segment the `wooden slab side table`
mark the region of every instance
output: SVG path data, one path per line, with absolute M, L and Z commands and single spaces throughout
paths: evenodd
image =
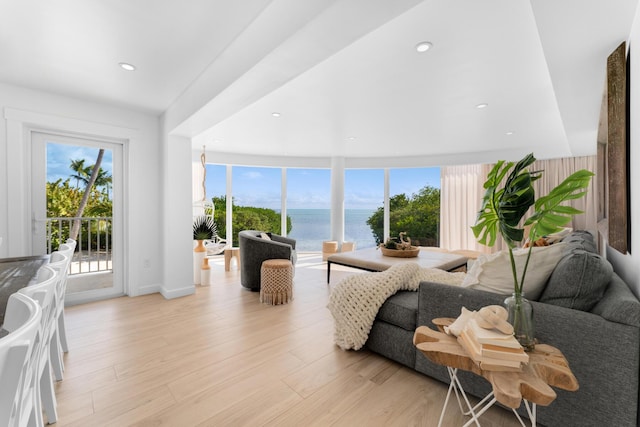
M 480 427 L 478 418 L 497 401 L 512 410 L 522 426 L 526 425 L 516 410 L 524 402 L 532 426 L 536 426 L 536 405 L 548 406 L 557 396 L 550 385 L 568 391 L 575 391 L 579 388 L 577 380 L 569 368 L 567 360 L 557 348 L 543 344 L 537 344 L 535 350 L 529 353 L 529 363 L 524 365 L 520 372 L 487 371 L 481 369 L 467 354 L 456 338 L 443 332 L 443 327 L 452 323 L 456 319 L 439 318 L 432 321 L 441 331 L 435 331 L 425 326 L 418 327 L 415 332 L 413 342 L 417 349 L 433 362 L 446 367 L 451 381 L 438 426 L 441 426 L 450 396 L 454 392 L 463 413 L 472 417 L 464 426 L 468 426 L 473 423 Z M 487 379 L 492 384 L 492 391 L 476 405 L 472 406 L 457 376 L 458 369 L 472 372 Z M 463 409 L 461 398 L 463 399 L 468 410 Z

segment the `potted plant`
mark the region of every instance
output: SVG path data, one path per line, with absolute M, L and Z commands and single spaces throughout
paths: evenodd
M 536 199 L 533 182 L 540 178 L 543 171 L 530 171 L 526 169 L 536 160 L 531 152 L 517 163 L 500 160 L 491 170 L 484 185 L 485 192 L 476 223 L 472 228 L 474 235 L 480 243 L 490 247 L 494 245 L 499 234 L 507 244 L 513 277 L 514 287 L 513 295 L 505 301 L 509 314 L 509 321 L 514 327 L 514 334 L 525 349 L 532 350 L 534 346 L 534 336 L 533 315 L 530 303 L 524 298 L 523 289 L 533 244 L 530 244 L 523 270 L 518 273 L 512 250 L 526 238 L 532 243 L 544 236 L 561 231 L 571 218 L 583 212 L 562 203 L 568 200 L 577 199 L 585 195 L 593 173 L 584 169 L 577 171 L 568 177 L 546 195 Z M 523 218 L 533 205 L 533 210 L 530 216 L 522 223 Z M 525 237 L 525 226 L 529 231 Z
M 212 217 L 207 215 L 199 215 L 194 218 L 193 225 L 193 239 L 198 241 L 203 240 L 210 240 L 214 238 L 217 234 L 217 228 L 215 223 Z
M 200 269 L 208 269 L 208 262 L 205 261 L 206 248 L 204 244 L 204 240 L 212 240 L 217 234 L 217 227 L 212 217 L 207 215 L 199 215 L 194 218 L 193 225 L 193 239 L 197 241 L 197 245 L 194 249 L 194 283 L 199 284 L 201 280 Z

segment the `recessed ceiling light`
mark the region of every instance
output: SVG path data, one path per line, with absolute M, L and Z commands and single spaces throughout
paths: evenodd
M 278 112 L 273 112 L 272 115 L 274 117 L 279 117 L 282 115 Z
M 478 109 L 483 109 L 489 106 L 488 105 L 487 103 L 479 103 L 481 104 L 477 104 L 476 107 Z
M 356 140 L 356 137 L 352 136 L 347 138 L 349 141 L 353 141 Z
M 504 135 L 508 135 L 509 136 L 514 134 L 514 132 L 512 131 L 508 131 L 504 133 L 506 134 Z
M 416 51 L 420 53 L 426 52 L 426 51 L 430 50 L 433 46 L 432 42 L 424 41 L 419 43 L 415 46 Z
M 136 69 L 136 67 L 130 63 L 120 62 L 119 65 L 121 68 L 127 71 L 135 71 Z

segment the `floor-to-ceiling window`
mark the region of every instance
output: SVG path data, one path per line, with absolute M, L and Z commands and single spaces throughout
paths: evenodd
M 322 251 L 322 242 L 329 239 L 331 234 L 330 223 L 331 193 L 331 171 L 327 169 L 305 169 L 289 168 L 287 172 L 287 197 L 286 202 L 288 215 L 291 219 L 291 229 L 288 235 L 296 240 L 296 247 L 298 251 Z
M 345 223 L 345 241 L 355 242 L 358 249 L 373 247 L 377 246 L 377 236 L 383 236 L 384 181 L 384 171 L 380 169 L 346 169 L 344 185 Z
M 439 246 L 440 194 L 440 168 L 404 168 L 402 169 L 391 169 L 389 175 L 390 225 L 390 237 L 398 237 L 400 232 L 406 232 L 408 237 L 412 238 L 412 243 L 422 246 Z
M 232 171 L 232 182 L 233 204 L 232 212 L 233 222 L 239 228 L 233 230 L 233 241 L 234 247 L 238 245 L 237 233 L 243 229 L 251 229 L 282 234 L 280 217 L 281 201 L 281 168 L 233 166 Z
M 227 165 L 206 164 L 206 200 L 212 203 L 215 223 L 217 228 L 218 235 L 225 240 L 227 235 L 226 230 L 226 189 L 227 179 L 226 175 Z
M 283 169 L 276 167 L 257 167 L 214 165 L 207 165 L 207 199 L 214 202 L 216 222 L 221 236 L 231 239 L 226 232 L 226 197 L 232 196 L 233 244 L 237 246 L 237 233 L 242 229 L 258 229 L 287 235 L 297 240 L 297 250 L 302 251 L 322 251 L 322 242 L 331 238 L 331 170 L 316 168 L 284 168 L 286 180 L 282 181 Z M 415 244 L 425 246 L 439 246 L 440 196 L 440 168 L 399 168 L 389 170 L 390 237 L 396 237 L 404 230 Z M 344 183 L 344 240 L 355 242 L 358 249 L 374 247 L 384 239 L 384 183 L 385 171 L 381 169 L 346 169 Z M 287 230 L 281 229 L 282 221 L 280 215 L 283 208 L 282 184 L 286 185 L 286 198 L 283 202 L 287 217 L 286 224 Z M 231 169 L 231 194 L 227 181 L 227 168 Z

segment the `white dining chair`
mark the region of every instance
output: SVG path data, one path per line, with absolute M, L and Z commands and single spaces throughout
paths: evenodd
M 57 321 L 58 321 L 59 341 L 62 352 L 68 352 L 68 345 L 67 341 L 65 320 L 64 313 L 64 300 L 66 293 L 66 287 L 70 265 L 76 248 L 76 241 L 72 239 L 67 239 L 66 243 L 59 246 L 58 252 L 63 253 L 67 258 L 67 268 L 66 268 L 62 286 L 61 303 L 59 306 Z
M 10 333 L 0 339 L 0 426 L 21 427 L 41 426 L 35 413 L 41 409 L 36 407 L 35 396 L 37 351 L 41 338 L 39 334 L 41 323 L 42 311 L 38 303 L 26 295 L 14 293 L 8 299 L 3 328 Z
M 54 270 L 58 274 L 58 279 L 55 293 L 56 303 L 56 309 L 54 327 L 54 339 L 50 347 L 50 356 L 51 368 L 57 382 L 63 379 L 64 365 L 62 355 L 63 351 L 61 341 L 61 336 L 64 332 L 61 329 L 60 324 L 64 329 L 64 320 L 60 321 L 60 318 L 64 316 L 64 301 L 68 268 L 69 262 L 69 257 L 58 251 L 54 251 L 50 256 L 50 260 L 48 266 Z
M 38 302 L 42 310 L 40 334 L 42 338 L 38 355 L 38 363 L 36 369 L 36 408 L 43 407 L 47 417 L 47 422 L 51 424 L 57 421 L 56 399 L 52 377 L 50 346 L 57 346 L 55 332 L 57 308 L 56 288 L 59 277 L 56 271 L 45 264 L 38 272 L 37 283 L 21 289 L 17 292 L 28 296 Z M 41 410 L 35 412 L 39 418 L 38 424 L 44 424 Z
M 69 239 L 66 240 L 65 243 L 66 244 L 73 248 L 75 250 L 77 243 L 77 241 L 69 238 Z

